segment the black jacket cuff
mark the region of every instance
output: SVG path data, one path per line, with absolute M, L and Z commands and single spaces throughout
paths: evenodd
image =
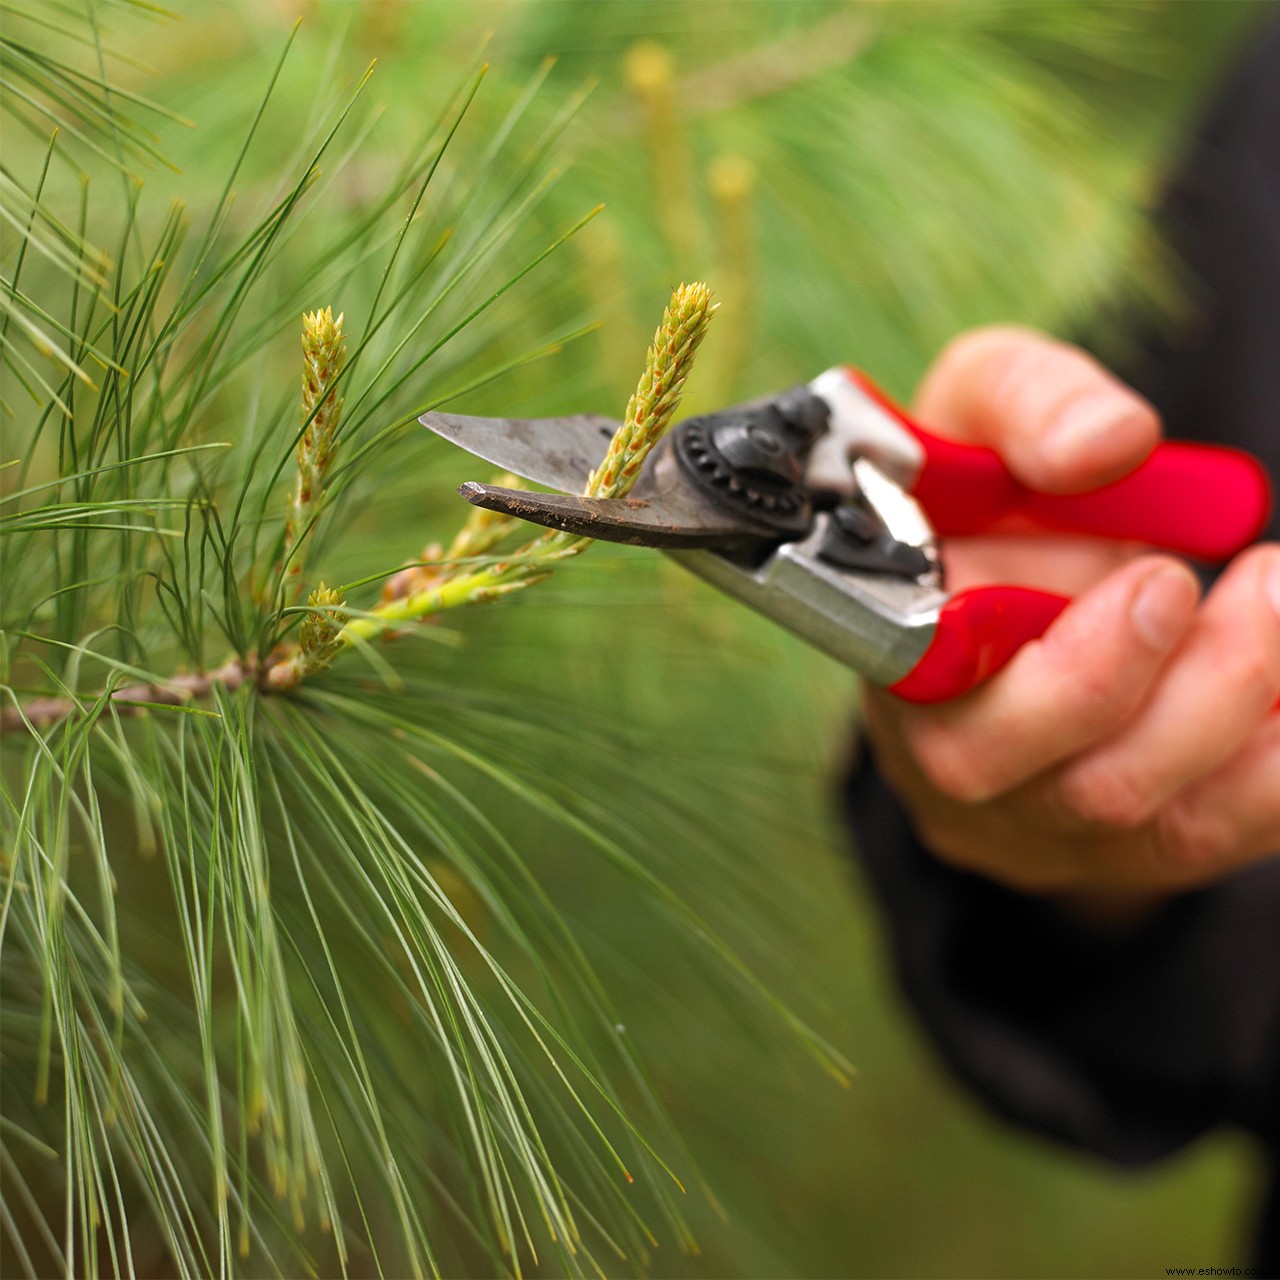
M 890 941 L 903 987 L 942 1055 L 992 1109 L 1016 1123 L 1119 1163 L 1139 1164 L 1164 1156 L 1219 1121 L 1237 1121 L 1275 1143 L 1280 1132 L 1280 860 L 1273 860 L 1202 891 L 1185 894 L 1142 924 L 1122 931 L 1096 929 L 1069 916 L 1052 904 L 952 868 L 933 857 L 916 837 L 904 810 L 865 756 L 848 783 L 846 802 L 860 857 L 886 912 Z

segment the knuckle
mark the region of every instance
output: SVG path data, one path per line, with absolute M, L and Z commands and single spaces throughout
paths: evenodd
M 1011 345 L 993 383 L 993 399 L 1019 414 L 1040 418 L 1048 407 L 1045 390 L 1061 384 L 1064 367 L 1070 365 L 1068 349 L 1055 343 L 1041 340 Z M 1072 393 L 1076 390 L 1073 379 L 1071 386 Z
M 1262 572 L 1280 560 L 1280 544 L 1272 543 L 1259 543 L 1240 552 L 1231 563 L 1226 576 L 1243 579 L 1251 577 L 1255 572 Z
M 1174 800 L 1161 811 L 1156 821 L 1161 853 L 1167 863 L 1181 870 L 1209 869 L 1218 864 L 1232 849 L 1233 835 L 1229 823 L 1220 816 L 1215 817 L 1185 802 Z
M 1230 691 L 1237 700 L 1266 707 L 1274 697 L 1280 678 L 1280 646 L 1253 646 L 1241 644 L 1237 641 L 1224 649 L 1218 675 L 1221 686 Z
M 942 348 L 935 362 L 935 368 L 966 369 L 997 354 L 1008 356 L 1031 347 L 1039 347 L 1046 342 L 1044 335 L 1034 330 L 1013 325 L 989 325 L 965 331 L 950 339 Z
M 1155 813 L 1155 806 L 1147 791 L 1138 781 L 1115 769 L 1078 769 L 1065 772 L 1055 785 L 1055 807 L 1072 825 L 1095 831 L 1132 832 L 1149 822 Z
M 1002 383 L 1009 367 L 1023 359 L 1028 351 L 1037 349 L 1047 341 L 1043 335 L 1011 326 L 992 326 L 967 331 L 950 340 L 942 349 L 929 368 L 916 397 L 917 409 L 938 421 L 952 420 L 961 424 L 981 406 L 991 401 L 995 391 Z
M 911 747 L 918 766 L 930 785 L 945 798 L 964 805 L 977 805 L 989 800 L 1001 789 L 998 780 L 991 775 L 983 753 L 944 724 L 933 723 L 917 728 L 911 737 Z
M 1257 543 L 1242 551 L 1231 561 L 1214 589 L 1213 595 L 1227 594 L 1246 599 L 1249 603 L 1250 614 L 1260 611 L 1274 627 L 1275 612 L 1267 608 L 1265 592 L 1260 590 L 1270 573 L 1280 566 L 1280 542 Z M 1239 607 L 1239 601 L 1232 601 Z
M 1113 664 L 1103 667 L 1093 663 L 1079 664 L 1079 649 L 1074 649 L 1073 655 L 1077 664 L 1064 674 L 1064 689 L 1066 700 L 1063 710 L 1089 739 L 1095 739 L 1122 719 L 1130 707 L 1133 700 L 1129 686 L 1117 679 L 1117 669 Z

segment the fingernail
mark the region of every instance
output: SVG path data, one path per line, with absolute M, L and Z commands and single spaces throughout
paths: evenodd
M 1135 629 L 1152 649 L 1168 650 L 1182 634 L 1195 603 L 1195 586 L 1188 573 L 1172 566 L 1155 572 L 1142 583 L 1130 608 L 1130 615 Z
M 1042 450 L 1051 461 L 1061 464 L 1073 462 L 1096 447 L 1097 443 L 1112 436 L 1120 436 L 1132 424 L 1140 427 L 1140 420 L 1131 404 L 1113 394 L 1080 398 L 1070 402 L 1042 438 Z
M 1280 561 L 1275 561 L 1266 573 L 1265 582 L 1265 590 L 1272 608 L 1280 616 Z

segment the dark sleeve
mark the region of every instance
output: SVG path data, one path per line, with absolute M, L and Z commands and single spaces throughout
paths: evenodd
M 1183 266 L 1182 281 L 1190 298 L 1190 317 L 1175 335 L 1152 341 L 1144 357 L 1127 374 L 1161 411 L 1170 436 L 1230 443 L 1259 454 L 1274 471 L 1280 464 L 1280 21 L 1273 21 L 1216 103 L 1183 170 L 1168 192 L 1160 215 L 1167 240 Z M 1280 513 L 1273 512 L 1271 536 L 1280 535 Z
M 1280 856 L 1176 902 L 1137 929 L 1107 933 L 1073 921 L 1050 905 L 940 864 L 918 841 L 900 804 L 878 779 L 873 759 L 863 758 L 848 786 L 848 815 L 871 883 L 883 904 L 903 986 L 950 1066 L 997 1112 L 1045 1134 L 1120 1162 L 1137 1163 L 1161 1157 L 1222 1120 L 1243 1124 L 1280 1151 Z M 1198 318 L 1177 335 L 1151 344 L 1136 380 L 1163 413 L 1172 434 L 1236 444 L 1256 452 L 1280 475 L 1280 26 L 1270 27 L 1217 104 L 1167 205 L 1168 231 L 1189 269 Z
M 849 813 L 869 878 L 886 911 L 891 942 L 902 986 L 949 1066 L 996 1112 L 1039 1132 L 1126 1165 L 1166 1156 L 1215 1123 L 1236 1121 L 1280 1147 L 1280 861 L 1267 862 L 1204 891 L 1184 895 L 1137 930 L 1102 931 L 1077 923 L 1046 902 L 1018 894 L 940 863 L 918 842 L 902 809 L 866 761 L 855 773 L 848 790 Z

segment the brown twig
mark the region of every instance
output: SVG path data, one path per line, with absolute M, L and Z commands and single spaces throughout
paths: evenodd
M 130 685 L 113 690 L 109 700 L 118 706 L 120 715 L 138 715 L 153 705 L 180 706 L 210 696 L 217 685 L 233 692 L 256 675 L 256 663 L 232 659 L 213 672 L 177 675 L 155 683 Z M 68 697 L 43 697 L 5 708 L 0 714 L 0 733 L 20 729 L 44 729 L 72 713 L 87 701 L 94 701 L 102 695 L 98 693 L 83 699 Z

